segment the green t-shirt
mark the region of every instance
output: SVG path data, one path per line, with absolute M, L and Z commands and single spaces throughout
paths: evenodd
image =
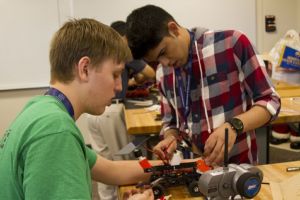
M 85 146 L 83 138 L 73 119 L 68 114 L 63 104 L 54 97 L 50 96 L 39 96 L 32 99 L 25 107 L 6 132 L 0 142 L 0 199 L 11 200 L 26 199 L 30 200 L 63 199 L 91 199 L 91 174 L 90 170 L 96 161 L 96 154 Z

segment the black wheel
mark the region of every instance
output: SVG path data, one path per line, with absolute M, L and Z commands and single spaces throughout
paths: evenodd
M 160 198 L 164 193 L 165 188 L 162 186 L 162 185 L 158 184 L 152 187 L 152 188 L 155 198 L 156 199 Z
M 198 183 L 199 182 L 193 181 L 188 185 L 188 189 L 191 195 L 191 196 L 195 197 L 196 196 L 201 196 L 201 194 Z

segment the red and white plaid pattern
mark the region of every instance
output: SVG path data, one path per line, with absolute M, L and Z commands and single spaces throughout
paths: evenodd
M 191 103 L 190 107 L 191 111 L 188 118 L 188 122 L 192 135 L 192 141 L 199 149 L 203 149 L 205 142 L 209 135 L 207 121 L 205 116 L 204 101 L 207 110 L 208 120 L 212 131 L 228 120 L 239 114 L 247 111 L 254 105 L 262 106 L 268 110 L 272 116 L 272 120 L 276 118 L 280 109 L 280 99 L 273 86 L 266 72 L 263 61 L 258 57 L 253 47 L 247 37 L 241 32 L 232 30 L 222 31 L 207 31 L 198 36 L 195 28 L 196 33 L 195 37 L 199 51 L 201 66 L 203 74 L 203 87 L 201 84 L 200 71 L 195 44 L 193 46 L 192 78 L 191 81 Z M 166 128 L 176 128 L 176 116 L 175 109 L 178 110 L 179 123 L 180 129 L 183 129 L 184 119 L 184 111 L 180 100 L 177 81 L 175 81 L 176 87 L 176 94 L 177 108 L 174 107 L 173 74 L 175 70 L 171 67 L 159 67 L 157 73 L 158 88 L 161 94 L 161 111 L 163 119 L 163 127 L 161 135 Z M 229 156 L 229 161 L 236 163 L 257 163 L 257 148 L 255 134 L 254 130 L 240 135 L 236 140 L 235 144 Z M 181 71 L 182 77 L 186 76 L 186 70 L 183 66 Z

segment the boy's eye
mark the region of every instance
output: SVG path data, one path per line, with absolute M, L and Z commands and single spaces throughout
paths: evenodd
M 159 53 L 158 57 L 156 58 L 159 58 L 164 55 L 165 55 L 165 49 L 163 48 Z
M 115 74 L 113 75 L 114 79 L 116 79 L 121 75 L 119 74 Z
M 114 79 L 122 78 L 121 77 L 121 71 L 120 73 L 118 72 L 119 73 L 114 73 L 113 75 Z
M 113 77 L 114 79 L 118 79 L 121 78 L 122 74 L 124 71 L 124 69 L 120 70 L 117 70 L 113 72 Z

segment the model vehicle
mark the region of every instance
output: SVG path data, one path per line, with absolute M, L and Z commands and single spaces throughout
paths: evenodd
M 194 162 L 180 162 L 182 158 L 182 152 L 192 151 L 191 150 L 189 143 L 183 139 L 179 142 L 176 153 L 174 153 L 173 159 L 178 160 L 175 162 L 168 160 L 162 160 L 163 164 L 156 166 L 152 166 L 146 157 L 143 156 L 141 150 L 142 144 L 146 142 L 150 138 L 147 138 L 143 140 L 135 140 L 124 147 L 119 151 L 118 155 L 126 154 L 134 152 L 135 157 L 139 159 L 139 163 L 144 170 L 145 173 L 152 173 L 148 181 L 138 184 L 137 187 L 152 187 L 153 192 L 156 199 L 163 199 L 166 194 L 167 188 L 182 185 L 186 185 L 189 192 L 192 196 L 199 196 L 201 195 L 198 184 L 198 181 L 202 173 L 212 169 L 203 162 L 205 161 L 200 158 Z M 152 151 L 146 147 L 144 148 L 148 151 Z
M 181 163 L 176 165 L 172 165 L 169 163 L 165 163 L 162 165 L 156 166 L 152 166 L 146 158 L 141 155 L 140 149 L 135 149 L 134 151 L 136 158 L 138 156 L 141 167 L 144 169 L 145 173 L 151 173 L 150 179 L 146 182 L 142 183 L 142 185 L 151 185 L 155 198 L 160 198 L 164 196 L 167 188 L 182 185 L 186 185 L 189 192 L 192 196 L 201 196 L 200 190 L 198 185 L 198 181 L 202 173 L 206 171 L 212 169 L 206 165 L 202 159 L 200 159 L 195 162 L 189 162 Z

